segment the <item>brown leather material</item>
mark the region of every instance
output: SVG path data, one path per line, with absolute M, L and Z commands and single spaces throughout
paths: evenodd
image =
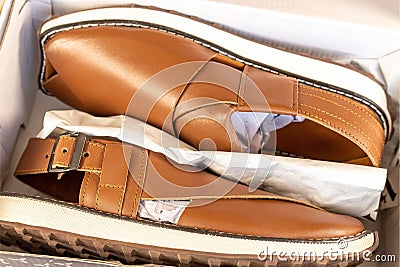
M 359 158 L 365 156 L 365 154 L 360 148 L 349 149 L 353 144 L 350 140 L 335 132 L 327 128 L 321 126 L 317 123 L 310 120 L 307 120 L 298 125 L 291 124 L 277 131 L 277 150 L 285 152 L 289 152 L 295 155 L 300 155 L 306 158 L 312 158 L 315 153 L 318 153 L 321 160 L 331 160 L 340 162 Z M 314 133 L 309 135 L 298 135 L 294 141 L 293 136 L 300 132 Z M 368 157 L 368 165 L 372 165 L 370 160 Z M 334 139 L 339 141 L 337 142 L 329 142 Z M 321 151 L 321 147 L 325 148 Z
M 82 206 L 95 209 L 96 205 L 96 195 L 98 194 L 94 194 L 91 192 L 97 192 L 99 184 L 100 178 L 98 174 L 94 172 L 85 172 L 85 174 L 81 184 L 81 186 L 79 198 L 79 204 Z
M 234 68 L 239 70 L 243 70 L 246 66 L 245 64 L 237 61 L 233 59 L 223 55 L 219 54 L 216 55 L 210 60 L 221 63 L 225 65 L 228 65 Z
M 201 209 L 190 208 L 186 208 L 179 220 L 178 224 L 190 227 L 211 230 L 217 228 L 222 229 L 226 232 L 240 234 L 245 230 L 248 235 L 259 236 L 269 236 L 279 238 L 294 238 L 309 239 L 310 237 L 314 239 L 330 237 L 339 237 L 346 236 L 350 233 L 354 234 L 360 232 L 364 227 L 360 221 L 348 216 L 335 214 L 290 203 L 277 200 L 262 201 L 256 200 L 248 200 L 244 201 L 235 199 L 222 199 L 203 206 Z M 238 208 L 240 211 L 238 215 Z
M 139 203 L 142 197 L 144 184 L 145 180 L 148 160 L 148 150 L 135 146 L 131 146 L 132 151 L 130 163 L 129 167 L 129 171 L 127 183 L 126 190 L 122 212 L 124 216 L 132 217 L 136 218 L 136 216 L 138 209 Z
M 370 165 L 370 161 L 368 157 L 361 157 L 363 158 L 354 159 L 350 161 L 344 163 L 353 164 L 362 165 L 366 165 L 366 166 Z
M 123 202 L 128 176 L 128 166 L 125 160 L 130 161 L 131 148 L 126 146 L 124 147 L 117 143 L 113 144 L 106 144 L 101 170 L 100 179 L 97 191 L 95 209 L 103 210 L 104 211 L 121 215 Z M 119 193 L 119 198 L 114 197 Z
M 72 153 L 67 153 L 69 152 L 73 150 L 74 150 L 76 141 L 75 138 L 74 138 L 67 136 L 62 136 L 62 138 L 60 138 L 55 151 L 54 156 L 52 163 L 52 167 L 55 168 L 60 168 L 67 167 L 70 165 L 72 157 Z
M 100 142 L 97 142 L 97 140 L 90 140 L 85 144 L 84 149 L 83 156 L 81 159 L 81 169 L 85 171 L 100 173 L 102 166 L 104 156 L 105 144 Z M 63 136 L 59 137 L 63 139 Z
M 235 186 L 235 184 L 225 179 L 216 179 L 219 177 L 205 171 L 199 172 L 195 167 L 186 167 L 186 172 L 183 165 L 176 167 L 171 164 L 164 155 L 157 153 L 149 152 L 149 156 L 146 173 L 146 177 L 151 177 L 151 179 L 146 179 L 143 189 L 143 199 L 160 198 L 173 198 L 178 197 L 189 198 L 193 198 L 196 196 L 221 196 L 225 194 L 228 195 L 250 195 L 249 190 L 246 186 Z M 252 195 L 260 195 L 271 196 L 272 194 L 257 189 Z
M 299 88 L 298 113 L 317 123 L 322 125 L 344 136 L 356 144 L 362 149 L 369 158 L 374 166 L 379 166 L 384 144 L 385 136 L 379 121 L 369 109 L 362 109 L 359 105 L 345 97 L 319 89 L 308 86 L 300 85 Z M 311 105 L 310 102 L 314 102 L 317 104 Z
M 277 114 L 286 114 L 297 115 L 297 103 L 298 83 L 296 79 L 273 74 L 252 67 L 248 67 L 248 71 L 246 72 L 242 82 L 243 83 L 239 96 L 244 100 L 240 102 L 239 111 L 264 111 L 268 112 L 268 108 L 265 104 L 267 101 L 270 110 Z
M 56 97 L 59 99 L 67 99 L 69 100 L 65 101 L 68 105 L 73 106 L 81 106 L 83 111 L 85 108 L 84 104 L 80 101 L 79 96 L 76 96 L 74 91 L 68 88 L 68 87 L 65 83 L 60 76 L 60 75 L 56 74 L 48 79 L 46 83 L 48 87 L 54 88 L 58 88 Z
M 217 150 L 222 151 L 241 151 L 241 147 L 239 141 L 232 125 L 230 117 L 233 111 L 228 105 L 214 102 L 199 108 L 197 108 L 177 118 L 174 123 L 175 129 L 181 140 L 190 140 L 190 143 L 201 150 L 206 150 L 213 151 Z
M 33 138 L 29 142 L 15 173 L 19 179 L 50 195 L 57 196 L 62 195 L 64 201 L 73 202 L 82 206 L 110 213 L 137 218 L 137 210 L 141 200 L 167 199 L 172 200 L 192 199 L 191 203 L 184 211 L 178 222 L 180 226 L 251 236 L 310 239 L 327 238 L 335 238 L 354 235 L 363 231 L 365 227 L 357 220 L 347 216 L 330 213 L 303 202 L 275 195 L 259 190 L 249 193 L 247 186 L 233 183 L 205 171 L 196 171 L 195 167 L 184 170 L 182 166 L 174 165 L 161 154 L 145 150 L 136 146 L 125 145 L 115 141 L 90 137 L 86 142 L 77 170 L 65 172 L 61 179 L 57 179 L 57 174 L 49 173 L 46 167 L 51 160 L 45 156 L 53 151 L 54 139 L 43 139 Z M 54 149 L 54 157 L 70 158 L 74 152 L 75 136 L 61 136 L 58 144 Z M 171 190 L 165 183 L 180 186 L 182 190 Z M 68 152 L 62 149 L 68 146 Z M 130 173 L 126 172 L 129 164 Z
M 24 152 L 22 157 L 21 157 L 15 172 L 15 175 L 35 174 L 40 173 L 46 173 L 50 161 L 50 157 L 53 147 L 55 143 L 55 139 L 44 139 L 47 141 L 43 141 L 43 139 L 34 138 L 30 139 Z M 35 159 L 34 161 L 31 159 Z
M 45 44 L 46 56 L 58 74 L 62 76 L 65 83 L 72 90 L 78 89 L 79 93 L 79 98 L 88 111 L 96 115 L 116 115 L 125 113 L 131 98 L 146 79 L 161 71 L 178 64 L 193 61 L 207 61 L 216 54 L 206 48 L 196 49 L 196 44 L 172 35 L 151 30 L 147 31 L 126 28 L 102 27 L 94 32 L 90 29 L 79 30 L 78 34 L 71 38 L 69 32 L 63 32 Z M 113 45 L 112 39 L 118 40 L 120 47 L 110 53 L 110 49 Z M 159 49 L 160 38 L 171 40 L 163 45 L 163 50 Z M 83 84 L 78 73 L 86 76 L 87 80 Z M 124 79 L 115 79 L 118 72 L 124 75 Z M 139 114 L 139 119 L 145 120 L 148 114 Z M 71 54 L 76 64 L 65 64 L 71 60 Z M 117 93 L 108 88 L 116 88 L 123 90 Z M 190 54 L 183 52 L 185 48 L 193 50 Z M 105 102 L 114 104 L 104 108 Z M 143 62 L 153 62 L 158 64 L 143 64 Z M 94 96 L 91 88 L 97 88 Z M 53 93 L 57 96 L 58 91 L 56 87 Z M 126 59 L 120 63 L 121 56 Z M 62 99 L 69 104 L 68 99 Z M 93 68 L 94 64 L 100 68 Z M 159 114 L 160 117 L 168 114 Z M 138 68 L 142 73 L 137 73 Z M 83 49 L 84 45 L 88 47 Z
M 55 146 L 55 139 L 42 139 L 34 138 L 30 139 L 25 151 L 20 160 L 16 170 L 15 175 L 24 182 L 49 194 L 65 200 L 66 196 L 76 195 L 75 200 L 84 206 L 116 214 L 122 215 L 122 205 L 128 183 L 128 168 L 127 161 L 129 161 L 132 150 L 131 146 L 125 147 L 118 142 L 102 139 L 92 139 L 86 142 L 82 152 L 79 167 L 76 171 L 63 173 L 48 173 L 48 168 L 51 161 L 51 154 L 54 149 L 54 156 L 51 168 L 61 170 L 70 166 L 71 157 L 74 152 L 76 142 L 76 138 L 68 135 L 61 135 L 58 142 Z M 60 188 L 55 188 L 59 180 L 67 187 L 60 192 Z M 69 177 L 71 173 L 75 173 L 75 176 Z M 32 174 L 39 174 L 34 178 Z M 136 210 L 137 206 L 130 208 Z M 129 189 L 133 186 L 129 183 Z
M 42 81 L 43 87 L 60 99 L 78 109 L 97 115 L 109 115 L 124 114 L 135 117 L 175 135 L 184 141 L 198 148 L 203 144 L 203 150 L 212 148 L 228 151 L 240 151 L 229 116 L 235 111 L 250 112 L 272 112 L 278 114 L 300 115 L 317 124 L 310 127 L 295 124 L 296 130 L 287 131 L 285 135 L 280 136 L 281 131 L 277 132 L 278 150 L 311 158 L 344 162 L 358 162 L 355 160 L 368 155 L 370 165 L 379 166 L 385 137 L 384 131 L 376 115 L 365 105 L 344 96 L 301 84 L 297 79 L 268 72 L 242 63 L 217 53 L 189 39 L 154 29 L 114 26 L 95 26 L 56 33 L 43 45 L 46 56 L 46 69 L 55 70 L 51 77 Z M 330 150 L 322 146 L 312 145 L 308 146 L 315 137 L 321 143 L 329 144 L 342 148 Z M 194 100 L 203 98 L 213 99 L 216 105 L 201 105 Z M 303 144 L 296 144 L 298 139 L 307 141 Z M 192 65 L 179 65 L 192 62 Z M 148 80 L 156 74 L 157 78 Z M 322 136 L 318 134 L 330 132 Z M 201 142 L 209 138 L 209 142 Z M 133 102 L 128 106 L 133 96 Z

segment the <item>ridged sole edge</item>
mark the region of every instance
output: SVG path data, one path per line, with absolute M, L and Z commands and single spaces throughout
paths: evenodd
M 242 257 L 227 257 L 226 255 L 194 254 L 186 251 L 170 250 L 158 248 L 153 248 L 127 243 L 84 236 L 74 234 L 47 228 L 38 227 L 16 223 L 0 221 L 0 234 L 2 243 L 8 245 L 16 245 L 32 253 L 84 258 L 88 259 L 111 260 L 117 260 L 125 264 L 142 264 L 146 263 L 187 266 L 236 266 L 240 267 L 259 266 L 266 266 L 270 267 L 279 266 L 345 266 L 355 266 L 362 263 L 362 252 L 346 260 L 332 260 L 328 257 L 318 258 L 314 261 L 309 261 L 301 258 L 295 261 L 288 260 L 283 261 L 274 256 L 272 260 L 262 261 L 257 258 L 251 257 L 246 258 Z M 368 251 L 372 251 L 376 249 L 378 242 L 376 242 Z
M 341 239 L 303 240 L 287 239 L 273 239 L 207 232 L 173 226 L 166 226 L 158 223 L 144 222 L 78 207 L 74 205 L 56 201 L 10 193 L 0 193 L 0 238 L 3 243 L 16 244 L 31 252 L 107 260 L 116 259 L 125 263 L 149 262 L 159 264 L 203 265 L 216 266 L 224 265 L 237 266 L 287 266 L 340 266 L 355 265 L 361 262 L 364 251 L 373 251 L 378 245 L 378 235 L 367 231 L 354 236 Z M 347 247 L 353 251 L 350 258 L 341 258 L 333 259 L 324 254 L 315 254 L 316 258 L 307 258 L 299 256 L 294 260 L 289 258 L 283 260 L 276 254 L 267 256 L 266 261 L 262 261 L 258 257 L 262 251 L 258 251 L 260 244 L 264 247 L 264 243 L 269 249 L 287 252 L 300 250 L 305 247 L 312 251 L 328 251 L 338 245 L 339 240 L 344 240 Z M 195 246 L 198 238 L 203 246 Z M 121 237 L 121 232 L 123 236 L 128 235 L 125 242 Z M 180 241 L 186 246 L 179 246 Z M 253 247 L 250 251 L 246 246 Z

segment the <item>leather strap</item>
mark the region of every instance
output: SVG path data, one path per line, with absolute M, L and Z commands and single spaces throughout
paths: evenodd
M 185 133 L 192 139 L 200 139 L 209 137 L 211 131 L 217 136 L 213 137 L 220 150 L 240 150 L 229 115 L 232 111 L 269 112 L 302 116 L 335 132 L 349 140 L 363 151 L 370 161 L 368 165 L 379 166 L 382 155 L 385 138 L 385 134 L 381 124 L 375 113 L 366 106 L 348 97 L 310 86 L 299 83 L 297 79 L 275 75 L 246 65 L 240 72 L 219 63 L 213 62 L 203 66 L 194 79 L 186 86 L 174 108 L 175 133 L 184 130 L 183 125 L 187 126 L 193 118 L 202 118 L 194 123 L 204 125 L 204 127 L 195 127 L 196 133 Z M 215 121 L 224 126 L 223 130 L 217 129 L 210 131 L 210 127 L 214 127 Z M 205 97 L 213 94 L 213 101 L 201 99 L 194 101 L 200 97 Z M 231 140 L 231 144 L 222 145 L 224 139 Z M 201 81 L 209 81 L 218 85 L 201 83 Z M 219 135 L 227 135 L 230 137 L 218 139 Z M 205 129 L 205 134 L 201 134 L 201 129 Z M 310 134 L 319 134 L 315 132 Z
M 297 79 L 270 74 L 254 68 L 250 68 L 245 79 L 247 81 L 239 93 L 242 100 L 238 108 L 239 111 L 260 111 L 265 106 L 265 102 L 264 98 L 267 99 L 271 110 L 276 113 L 295 115 L 299 115 L 319 124 L 339 134 L 352 142 L 362 150 L 368 157 L 371 163 L 367 165 L 379 166 L 382 155 L 385 138 L 385 134 L 381 124 L 375 113 L 371 111 L 368 107 L 348 97 L 321 89 L 299 83 Z M 263 95 L 258 95 L 260 90 Z M 315 131 L 313 134 L 318 135 Z
M 102 139 L 90 139 L 85 142 L 83 150 L 80 154 L 80 162 L 76 169 L 70 170 L 71 160 L 76 148 L 77 138 L 69 135 L 60 135 L 57 143 L 55 138 L 42 139 L 31 138 L 18 164 L 15 174 L 18 178 L 24 177 L 23 181 L 29 184 L 35 184 L 33 174 L 40 175 L 47 175 L 51 178 L 53 170 L 58 173 L 58 179 L 64 179 L 64 172 L 84 172 L 82 184 L 79 196 L 79 202 L 81 205 L 111 213 L 122 215 L 123 202 L 128 186 L 128 168 L 132 151 L 132 146 L 126 146 L 118 142 Z M 136 214 L 138 203 L 136 201 L 134 206 L 130 208 L 130 213 Z M 94 187 L 96 194 L 88 194 Z M 133 190 L 141 190 L 141 188 L 134 186 Z M 133 186 L 129 182 L 129 190 Z

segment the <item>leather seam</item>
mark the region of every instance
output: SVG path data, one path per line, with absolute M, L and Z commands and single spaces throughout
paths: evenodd
M 379 151 L 380 151 L 373 140 L 366 134 L 357 127 L 343 119 L 335 115 L 328 112 L 312 106 L 305 104 L 300 104 L 303 106 L 316 110 L 332 117 L 341 121 L 347 125 L 351 127 L 359 133 L 361 134 L 369 140 L 374 148 L 379 155 Z M 361 143 L 366 147 L 367 145 L 359 140 L 357 140 Z M 372 151 L 367 151 L 370 152 L 372 155 Z M 376 154 L 373 156 L 376 157 Z M 339 127 L 338 125 L 337 127 Z
M 296 95 L 295 86 L 295 82 L 293 82 L 292 87 L 292 100 L 291 107 L 294 111 L 295 109 L 295 97 L 296 99 L 295 93 Z
M 242 79 L 244 79 L 243 84 L 242 86 L 242 80 L 240 81 L 239 90 L 241 92 L 242 96 L 241 103 L 239 104 L 244 105 L 245 105 L 245 97 L 247 81 L 249 79 L 248 74 L 250 70 L 250 69 L 246 64 L 245 66 L 242 73 Z M 238 94 L 239 96 L 241 95 L 239 94 Z
M 348 99 L 339 95 L 320 89 L 309 86 L 302 85 L 300 84 L 299 86 L 304 89 L 307 89 L 317 91 L 322 93 L 325 94 L 331 95 L 355 107 L 361 111 L 369 117 L 374 120 L 377 121 L 380 126 L 381 126 L 381 123 L 375 118 L 370 114 L 359 106 L 355 104 Z
M 103 150 L 106 146 L 107 145 L 97 143 L 93 141 L 86 142 L 88 143 L 86 144 L 90 145 L 102 148 Z
M 239 103 L 240 98 L 241 98 L 242 87 L 244 75 L 245 67 L 244 67 L 240 77 L 239 85 L 239 89 L 238 90 L 236 102 L 238 103 L 241 105 L 243 105 L 244 104 L 242 100 L 241 103 Z
M 87 186 L 89 182 L 91 173 L 90 172 L 86 172 L 88 173 L 85 173 L 85 179 L 86 183 L 84 185 L 82 192 L 82 197 L 81 204 L 83 207 L 84 203 L 84 202 L 86 195 Z
M 295 95 L 296 91 L 295 93 L 294 83 L 293 82 L 292 89 L 292 103 L 291 108 L 294 109 L 295 109 Z
M 180 104 L 182 98 L 189 87 L 192 83 L 191 83 L 193 80 L 206 66 L 216 55 L 215 53 L 211 58 L 209 58 L 201 65 L 184 85 L 182 90 L 180 92 L 178 97 L 175 101 L 172 111 L 169 112 L 172 114 L 170 121 L 169 119 L 169 122 L 174 132 L 174 135 L 176 136 L 179 134 L 177 133 L 176 132 L 175 122 L 177 119 L 175 113 L 177 109 L 177 108 Z
M 100 184 L 97 189 L 96 196 L 95 210 L 99 209 L 98 208 L 99 197 L 101 186 Z
M 133 214 L 135 207 L 136 206 L 138 205 L 138 201 L 137 196 L 138 196 L 139 188 L 142 186 L 140 185 L 143 174 L 144 165 L 145 157 L 145 149 L 142 149 L 142 156 L 141 167 L 139 177 L 135 194 L 133 206 L 131 211 L 130 216 L 131 218 L 133 215 Z M 136 215 L 135 216 L 136 218 Z
M 74 138 L 66 135 L 62 135 L 61 134 L 60 139 L 65 139 L 70 140 L 75 142 L 77 140 Z
M 117 189 L 121 190 L 117 213 L 119 214 L 121 209 L 122 203 L 122 199 L 121 201 L 122 195 L 123 190 L 124 192 L 124 186 L 113 185 L 107 184 L 100 184 L 98 188 L 96 196 L 96 201 L 95 208 L 97 211 L 98 207 L 100 198 L 100 192 L 102 188 L 108 188 Z
M 99 182 L 96 195 L 96 201 L 95 208 L 97 211 L 99 201 L 99 197 L 100 191 L 102 187 L 101 180 L 102 171 L 101 171 L 99 179 L 100 179 Z M 101 170 L 102 169 L 104 162 L 106 152 L 107 151 L 103 151 L 102 164 Z M 105 150 L 106 148 L 105 144 L 104 147 L 101 147 Z M 92 144 L 96 146 L 98 145 L 96 144 Z M 87 143 L 90 144 L 90 143 L 91 142 Z
M 129 150 L 129 160 L 128 160 L 126 159 L 126 155 L 124 155 L 124 158 L 128 161 L 129 161 L 129 165 L 128 163 L 124 164 L 125 170 L 126 168 L 125 178 L 123 184 L 123 188 L 121 191 L 120 197 L 118 214 L 121 215 L 124 209 L 126 198 L 127 191 L 128 185 L 128 181 L 130 174 L 129 166 L 132 159 L 132 151 L 133 147 L 132 146 L 128 146 Z M 122 149 L 123 155 L 125 150 L 124 148 L 124 145 L 122 142 Z
M 119 189 L 124 188 L 124 186 L 115 185 L 109 184 L 100 184 L 99 188 L 100 187 L 102 188 L 106 188 Z
M 211 107 L 219 105 L 227 105 L 231 106 L 239 104 L 237 102 L 223 101 L 219 101 L 217 102 L 208 103 L 200 105 L 197 106 L 184 111 L 182 114 L 177 115 L 175 119 L 174 120 L 176 121 L 189 114 L 192 112 L 196 111 L 200 109 Z
M 118 213 L 120 216 L 121 214 L 122 209 L 123 197 L 125 189 L 125 186 L 123 186 L 119 189 L 121 190 L 120 195 L 118 206 L 117 214 Z
M 343 130 L 339 128 L 335 125 L 318 116 L 311 114 L 305 111 L 299 110 L 299 112 L 305 115 L 307 115 L 311 117 L 319 120 L 325 123 L 342 133 L 348 135 L 352 138 L 356 140 L 353 141 L 355 141 L 363 146 L 363 148 L 367 150 L 371 155 L 372 153 L 368 150 L 370 149 L 366 148 L 364 144 L 357 139 L 357 138 Z M 372 157 L 376 164 L 377 166 L 378 161 L 374 158 L 376 157 Z
M 299 93 L 303 95 L 315 97 L 333 104 L 343 108 L 359 118 L 365 122 L 372 128 L 373 128 L 375 132 L 379 135 L 381 135 L 379 132 L 378 127 L 377 129 L 376 125 L 373 125 L 369 122 L 363 117 L 359 114 L 344 106 L 338 103 L 323 97 L 313 94 L 302 92 Z M 380 124 L 378 125 L 379 129 L 383 129 L 381 128 Z M 373 121 L 377 123 L 378 123 L 380 123 L 378 121 L 374 120 Z M 380 142 L 383 144 L 383 141 Z

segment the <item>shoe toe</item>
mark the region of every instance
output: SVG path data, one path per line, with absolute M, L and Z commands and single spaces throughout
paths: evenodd
M 252 236 L 256 236 L 276 238 L 305 239 L 325 239 L 352 236 L 357 234 L 365 230 L 363 224 L 358 220 L 349 216 L 336 214 L 288 201 L 280 200 L 221 199 L 206 205 L 186 208 L 179 220 L 178 225 L 208 230 Z

